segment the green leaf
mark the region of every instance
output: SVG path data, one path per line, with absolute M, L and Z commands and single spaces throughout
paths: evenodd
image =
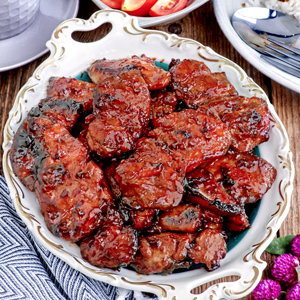
M 293 238 L 295 238 L 295 235 L 290 235 L 282 237 L 276 239 L 272 241 L 266 249 L 267 252 L 271 254 L 280 255 L 291 252 L 290 251 L 290 245 L 292 241 Z
M 284 292 L 280 292 L 282 293 L 278 296 L 280 297 L 277 297 L 277 300 L 284 300 L 285 298 L 286 292 L 282 291 Z
M 300 283 L 300 266 L 299 266 L 295 268 L 297 272 L 298 276 L 298 283 Z

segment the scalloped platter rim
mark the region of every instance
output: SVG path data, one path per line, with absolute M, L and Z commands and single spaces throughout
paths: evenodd
M 89 20 L 73 19 L 65 21 L 55 29 L 47 45 L 50 50 L 50 55 L 34 72 L 32 76 L 18 93 L 4 130 L 3 153 L 3 168 L 13 202 L 18 214 L 42 245 L 75 269 L 94 279 L 127 289 L 144 291 L 157 294 L 160 299 L 210 300 L 229 299 L 239 299 L 250 293 L 259 282 L 266 263 L 259 259 L 262 253 L 274 237 L 289 210 L 295 172 L 286 131 L 263 90 L 236 64 L 195 41 L 158 31 L 146 30 L 139 27 L 137 18 L 129 16 L 123 12 L 112 10 L 102 10 L 93 14 Z M 9 154 L 14 134 L 30 109 L 38 104 L 39 100 L 45 97 L 48 80 L 51 76 L 66 76 L 74 77 L 85 71 L 92 61 L 104 57 L 108 59 L 127 57 L 144 54 L 161 62 L 169 63 L 172 58 L 182 59 L 187 58 L 203 61 L 214 72 L 225 72 L 229 80 L 240 94 L 249 97 L 256 95 L 267 101 L 271 114 L 271 125 L 270 140 L 258 146 L 261 156 L 275 166 L 279 174 L 272 187 L 263 198 L 255 220 L 243 240 L 234 247 L 221 262 L 220 268 L 212 272 L 207 272 L 202 268 L 164 276 L 158 275 L 140 275 L 133 271 L 123 268 L 119 271 L 97 268 L 84 261 L 76 244 L 64 241 L 52 235 L 47 229 L 35 195 L 23 186 L 12 171 L 9 159 Z M 95 29 L 105 23 L 112 23 L 112 29 L 105 37 L 98 41 L 90 43 L 83 43 L 73 40 L 71 36 L 74 31 L 86 31 Z M 214 280 L 233 275 L 240 277 L 236 282 L 223 282 L 212 285 L 201 294 L 196 295 L 189 292 L 194 288 Z

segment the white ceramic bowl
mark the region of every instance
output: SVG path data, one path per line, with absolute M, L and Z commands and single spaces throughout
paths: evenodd
M 3 153 L 3 168 L 13 202 L 19 215 L 41 244 L 72 267 L 92 278 L 127 289 L 145 291 L 157 294 L 162 300 L 200 300 L 239 299 L 250 293 L 259 282 L 266 263 L 260 259 L 262 253 L 274 237 L 289 210 L 294 176 L 294 168 L 286 131 L 264 92 L 239 66 L 197 42 L 163 32 L 143 29 L 138 26 L 138 20 L 120 11 L 110 10 L 104 10 L 94 13 L 89 20 L 74 19 L 66 21 L 56 28 L 47 44 L 51 55 L 35 71 L 32 76 L 18 93 L 4 130 Z M 49 78 L 53 76 L 65 76 L 76 77 L 88 68 L 93 60 L 104 58 L 111 59 L 128 57 L 144 54 L 161 62 L 169 63 L 172 58 L 182 59 L 187 58 L 202 61 L 214 72 L 225 72 L 228 79 L 240 94 L 249 97 L 256 95 L 267 101 L 271 116 L 271 128 L 269 141 L 259 146 L 260 155 L 277 169 L 277 177 L 271 189 L 264 195 L 251 228 L 247 231 L 245 236 L 229 251 L 218 269 L 212 272 L 201 269 L 196 269 L 164 276 L 158 275 L 142 275 L 125 268 L 118 271 L 92 266 L 82 259 L 79 248 L 75 243 L 71 243 L 54 236 L 47 230 L 36 195 L 25 188 L 13 173 L 10 164 L 9 155 L 14 133 L 25 118 L 29 110 L 45 97 Z M 78 42 L 72 39 L 72 32 L 93 30 L 105 23 L 112 23 L 112 30 L 101 40 L 91 43 Z M 236 282 L 225 281 L 211 286 L 199 295 L 191 294 L 191 290 L 196 287 L 224 277 L 233 275 L 240 276 Z
M 9 38 L 17 35 L 26 30 L 29 26 L 34 20 L 37 15 L 39 7 L 40 0 L 0 0 L 0 40 Z
M 300 93 L 300 78 L 287 73 L 279 69 L 265 61 L 261 58 L 261 54 L 253 49 L 244 42 L 240 37 L 232 26 L 231 19 L 235 11 L 242 8 L 246 0 L 213 0 L 214 10 L 216 17 L 220 27 L 225 35 L 229 41 L 238 52 L 251 64 L 262 73 L 284 86 L 299 93 Z
M 165 25 L 179 20 L 186 16 L 186 15 L 202 5 L 208 1 L 209 0 L 188 0 L 187 5 L 184 9 L 175 13 L 168 15 L 160 17 L 138 17 L 138 20 L 140 27 L 145 28 L 158 25 Z M 91 0 L 101 9 L 111 9 L 110 7 L 106 5 L 100 0 Z

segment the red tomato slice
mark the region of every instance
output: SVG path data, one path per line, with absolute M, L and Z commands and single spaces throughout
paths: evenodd
M 147 16 L 151 7 L 155 4 L 157 0 L 122 0 L 122 2 L 121 9 L 125 12 L 131 15 L 138 16 Z
M 103 3 L 112 8 L 120 9 L 121 8 L 122 0 L 101 0 Z
M 151 8 L 149 12 L 149 15 L 153 17 L 157 17 L 166 15 L 174 13 L 181 10 L 182 9 L 186 6 L 187 2 L 187 0 L 158 0 Z

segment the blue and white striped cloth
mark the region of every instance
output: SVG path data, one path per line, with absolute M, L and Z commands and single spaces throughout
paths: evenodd
M 23 222 L 18 216 L 11 201 L 5 180 L 0 175 L 0 300 L 14 300 L 18 299 L 35 300 L 107 300 L 130 300 L 149 299 L 141 293 L 114 287 L 108 284 L 92 279 L 73 269 L 38 243 L 27 228 Z

